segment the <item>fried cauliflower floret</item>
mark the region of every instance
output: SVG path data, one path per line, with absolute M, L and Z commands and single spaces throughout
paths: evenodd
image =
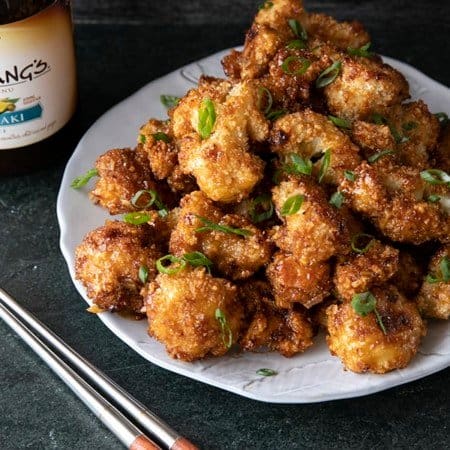
M 389 280 L 398 270 L 399 264 L 399 251 L 391 246 L 385 245 L 375 239 L 373 239 L 363 244 L 362 249 L 368 248 L 364 253 L 354 254 L 347 260 L 336 265 L 336 269 L 334 277 L 334 283 L 339 296 L 349 302 L 355 294 L 368 291 L 374 286 L 383 284 Z
M 410 299 L 414 298 L 421 286 L 421 282 L 423 275 L 423 269 L 418 263 L 415 257 L 408 252 L 403 250 L 401 250 L 399 254 L 399 265 L 397 273 L 391 278 L 390 283 L 396 286 L 400 292 Z
M 324 14 L 316 13 L 310 13 L 306 16 L 305 27 L 309 35 L 316 37 L 323 41 L 331 43 L 340 49 L 347 50 L 347 48 L 358 48 L 370 42 L 370 37 L 369 35 L 361 23 L 357 21 L 347 22 L 337 22 L 334 18 Z
M 155 261 L 162 256 L 150 226 L 146 224 L 137 226 L 117 221 L 107 221 L 104 226 L 96 229 L 87 234 L 76 250 L 76 261 L 75 265 L 76 277 L 86 288 L 88 297 L 101 308 L 112 311 L 124 311 L 140 314 L 143 306 L 143 299 L 139 293 L 143 285 L 139 278 L 139 268 L 144 265 L 148 271 L 148 282 L 156 276 Z
M 445 268 L 446 268 L 448 277 L 448 271 L 450 267 L 450 245 L 446 245 L 441 248 L 433 257 L 429 264 L 428 275 L 424 280 L 417 299 L 417 303 L 419 310 L 423 316 L 430 318 L 447 319 L 450 317 L 450 279 L 446 279 Z M 444 266 L 444 271 L 441 270 Z
M 302 111 L 287 115 L 277 120 L 274 124 L 270 134 L 271 150 L 281 157 L 286 159 L 288 155 L 294 153 L 307 160 L 319 158 L 315 163 L 313 169 L 313 175 L 317 177 L 323 162 L 323 156 L 326 150 L 330 150 L 331 156 L 329 166 L 324 175 L 323 182 L 337 185 L 344 176 L 344 170 L 353 170 L 360 163 L 359 151 L 358 147 L 352 143 L 349 137 L 335 126 L 324 116 L 307 109 Z
M 380 163 L 371 164 L 364 162 L 354 171 L 355 181 L 345 179 L 341 184 L 340 188 L 352 208 L 370 219 L 374 225 L 387 236 L 394 241 L 418 244 L 432 240 L 440 240 L 444 242 L 449 239 L 450 225 L 450 218 L 442 203 L 448 198 L 449 187 L 430 185 L 422 179 L 419 171 L 412 167 L 400 166 L 385 163 L 381 158 Z M 432 192 L 442 191 L 447 192 L 447 198 L 441 194 L 441 202 L 434 203 L 427 200 Z
M 303 311 L 292 310 L 281 310 L 275 307 L 269 285 L 266 281 L 252 280 L 240 286 L 239 291 L 239 296 L 246 310 L 246 319 L 240 343 L 243 349 L 249 351 L 256 351 L 262 347 L 267 347 L 271 350 L 277 351 L 287 358 L 303 352 L 313 344 L 314 331 L 310 320 Z
M 90 192 L 89 196 L 93 202 L 109 210 L 110 214 L 118 214 L 136 210 L 131 203 L 132 197 L 140 190 L 145 190 L 150 189 L 158 191 L 158 186 L 156 185 L 145 157 L 141 152 L 130 149 L 112 149 L 100 156 L 97 160 L 95 166 L 98 171 L 99 178 L 94 189 Z
M 262 142 L 267 139 L 269 131 L 268 122 L 258 107 L 258 91 L 257 86 L 248 82 L 235 84 L 224 102 L 213 101 L 216 118 L 211 134 L 203 140 L 198 132 L 199 112 L 205 98 L 200 90 L 193 90 L 186 96 L 172 112 L 172 118 L 174 134 L 180 147 L 179 158 L 180 165 L 183 172 L 194 176 L 200 189 L 209 197 L 214 200 L 228 203 L 242 200 L 251 192 L 254 187 L 263 177 L 264 162 L 251 152 L 250 146 L 252 142 Z
M 379 288 L 373 288 L 371 292 L 376 299 L 376 309 L 386 330 L 386 335 L 377 320 L 377 315 L 373 311 L 364 317 L 356 313 L 350 302 L 331 306 L 327 309 L 328 329 L 327 343 L 332 354 L 338 356 L 347 369 L 358 373 L 369 372 L 381 374 L 405 367 L 417 352 L 421 339 L 426 333 L 426 328 L 420 316 L 414 303 L 407 301 L 397 290 L 394 286 L 385 285 Z
M 150 283 L 146 295 L 147 314 L 149 321 L 149 334 L 164 344 L 169 355 L 174 358 L 186 361 L 193 361 L 209 356 L 223 356 L 229 349 L 230 345 L 235 343 L 239 337 L 243 316 L 243 309 L 237 299 L 237 288 L 227 280 L 213 277 L 202 268 L 191 269 L 187 268 L 174 275 L 158 274 L 154 282 Z M 226 321 L 222 326 L 215 314 L 219 309 Z
M 366 159 L 380 151 L 388 149 L 393 150 L 396 148 L 396 144 L 389 127 L 385 124 L 377 124 L 358 120 L 358 121 L 353 122 L 351 133 L 352 131 L 352 140 L 361 148 Z M 397 155 L 395 154 L 385 156 L 395 161 L 398 161 Z
M 364 120 L 368 118 L 375 112 L 382 114 L 391 106 L 401 102 L 409 97 L 409 85 L 402 74 L 390 66 L 373 59 L 347 56 L 343 56 L 341 60 L 341 66 L 339 74 L 333 82 L 324 88 L 324 94 L 331 113 L 336 116 L 351 120 Z
M 267 277 L 273 288 L 273 293 L 276 305 L 281 308 L 291 308 L 294 303 L 300 303 L 307 308 L 319 303 L 330 294 L 332 287 L 330 273 L 330 265 L 326 262 L 319 262 L 306 265 L 301 263 L 299 259 L 292 255 L 282 252 L 277 252 L 266 270 Z
M 440 136 L 439 141 L 437 146 L 432 153 L 436 161 L 436 166 L 448 173 L 450 173 L 450 121 L 442 130 Z
M 270 241 L 266 238 L 265 233 L 254 226 L 244 217 L 232 214 L 225 214 L 218 208 L 200 190 L 182 198 L 177 226 L 172 234 L 170 242 L 170 251 L 175 255 L 180 256 L 195 251 L 199 251 L 205 254 L 214 264 L 214 268 L 226 276 L 236 280 L 249 277 L 270 260 L 271 252 Z M 206 229 L 202 231 L 196 231 L 206 226 L 205 219 L 217 225 L 243 230 L 249 235 L 244 236 L 217 230 Z
M 336 208 L 330 205 L 323 190 L 308 179 L 293 179 L 281 183 L 273 189 L 273 200 L 276 210 L 285 225 L 274 227 L 273 238 L 277 246 L 285 252 L 292 253 L 301 263 L 305 265 L 328 260 L 334 255 L 347 253 L 350 246 L 350 241 L 346 221 Z M 294 196 L 301 196 L 303 200 L 299 210 L 294 214 L 282 216 L 280 212 L 285 202 Z

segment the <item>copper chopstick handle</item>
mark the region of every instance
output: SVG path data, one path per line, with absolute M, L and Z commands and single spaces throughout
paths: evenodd
M 185 438 L 181 437 L 179 437 L 170 448 L 170 450 L 198 450 L 198 447 L 197 447 Z
M 136 437 L 136 438 L 129 447 L 129 450 L 160 450 L 160 447 L 156 445 L 145 436 L 141 435 Z

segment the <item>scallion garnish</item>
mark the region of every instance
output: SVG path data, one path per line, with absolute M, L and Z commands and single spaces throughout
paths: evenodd
M 167 208 L 161 200 L 158 194 L 155 190 L 149 189 L 147 190 L 140 190 L 132 197 L 130 201 L 133 206 L 141 209 L 145 209 L 153 205 L 157 207 L 159 215 L 163 217 L 167 216 L 168 212 Z M 142 198 L 146 198 L 144 197 L 149 196 L 149 198 L 146 203 L 141 203 Z
M 94 168 L 89 170 L 85 173 L 85 174 L 75 178 L 72 182 L 70 186 L 75 189 L 78 189 L 84 186 L 89 182 L 92 177 L 98 176 L 98 170 Z
M 430 169 L 420 172 L 420 175 L 423 180 L 431 184 L 436 185 L 446 185 L 450 186 L 450 175 L 449 175 L 445 172 L 439 169 Z
M 291 55 L 285 59 L 281 65 L 283 72 L 289 75 L 303 75 L 307 70 L 310 67 L 311 63 L 308 59 L 299 56 Z
M 164 95 L 164 94 L 160 96 L 160 100 L 163 105 L 167 108 L 171 108 L 178 105 L 179 101 L 180 101 L 180 97 L 175 96 L 171 95 Z
M 369 57 L 373 56 L 373 52 L 369 51 L 369 49 L 371 45 L 370 41 L 369 43 L 366 44 L 359 48 L 355 48 L 349 47 L 347 48 L 347 52 L 349 55 L 369 58 Z
M 232 331 L 228 323 L 225 315 L 221 309 L 217 308 L 215 311 L 215 318 L 219 323 L 221 327 L 221 334 L 223 343 L 228 350 L 232 345 L 233 341 L 233 336 Z
M 208 258 L 202 253 L 198 251 L 194 251 L 194 252 L 187 253 L 183 255 L 183 260 L 184 260 L 192 266 L 195 267 L 199 267 L 203 266 L 207 268 L 207 269 L 210 274 L 210 270 L 213 265 L 212 261 Z
M 348 120 L 330 115 L 328 115 L 328 119 L 335 125 L 341 128 L 347 129 L 351 129 L 351 124 Z
M 141 144 L 145 144 L 147 140 L 146 136 L 142 134 L 140 134 L 139 137 L 139 141 Z
M 141 225 L 150 221 L 150 216 L 147 214 L 143 212 L 131 212 L 124 215 L 123 218 L 125 222 L 130 224 L 137 225 Z
M 427 199 L 428 202 L 432 203 L 436 203 L 440 201 L 441 199 L 441 197 L 440 196 L 435 194 L 431 194 Z
M 258 10 L 269 9 L 273 6 L 273 2 L 271 1 L 266 0 L 259 5 Z
M 320 168 L 318 182 L 321 183 L 326 173 L 327 172 L 331 162 L 331 150 L 327 149 L 324 154 L 323 158 L 322 159 L 322 163 Z
M 351 304 L 354 310 L 359 316 L 364 317 L 368 315 L 369 313 L 374 312 L 376 316 L 376 319 L 380 328 L 386 336 L 387 332 L 382 320 L 382 318 L 378 311 L 376 307 L 377 303 L 376 299 L 370 291 L 362 293 L 353 295 Z
M 173 275 L 178 273 L 186 267 L 187 262 L 183 259 L 170 254 L 160 257 L 156 262 L 156 267 L 158 272 L 169 275 Z M 168 261 L 169 265 L 165 265 Z
M 148 269 L 145 265 L 141 265 L 139 269 L 138 275 L 141 282 L 144 284 L 147 282 L 148 276 Z
M 403 130 L 408 131 L 410 131 L 416 128 L 419 125 L 415 122 L 411 121 L 409 122 L 407 122 L 402 125 Z
M 218 231 L 229 234 L 235 234 L 241 236 L 248 236 L 253 234 L 252 231 L 245 229 L 235 228 L 225 225 L 217 224 L 206 218 L 201 216 L 196 215 L 197 218 L 203 222 L 206 225 L 198 228 L 194 231 L 199 232 L 214 231 Z
M 345 178 L 350 181 L 354 182 L 356 180 L 356 176 L 354 172 L 350 170 L 345 170 L 344 173 Z
M 280 211 L 281 216 L 285 216 L 292 215 L 298 212 L 300 209 L 302 205 L 304 200 L 304 196 L 299 194 L 298 194 L 288 198 L 284 203 Z
M 269 219 L 273 216 L 274 208 L 271 198 L 270 194 L 264 194 L 257 197 L 251 202 L 250 209 L 249 213 L 251 218 L 254 223 L 259 223 Z
M 259 87 L 258 92 L 258 109 L 264 112 L 266 116 L 270 111 L 272 107 L 273 103 L 273 98 L 271 93 L 267 88 L 263 87 Z
M 427 283 L 432 284 L 443 282 L 444 283 L 448 283 L 450 280 L 450 259 L 448 256 L 444 256 L 440 261 L 439 263 L 440 275 L 438 276 L 435 274 L 427 274 L 426 279 Z
M 198 132 L 202 139 L 206 139 L 210 137 L 216 120 L 216 114 L 214 104 L 211 99 L 205 98 L 202 102 L 198 114 Z
M 363 233 L 359 233 L 355 235 L 354 235 L 351 240 L 351 247 L 354 252 L 359 254 L 363 254 L 367 252 L 374 243 L 374 239 L 372 235 Z
M 308 38 L 307 32 L 300 22 L 294 19 L 289 19 L 288 22 L 289 26 L 293 32 L 295 36 L 296 36 L 304 41 L 306 41 Z
M 392 136 L 397 144 L 403 143 L 409 141 L 409 137 L 403 135 L 399 133 L 399 132 L 395 127 L 393 124 L 388 122 L 388 126 Z
M 372 164 L 373 163 L 377 161 L 381 158 L 388 155 L 392 155 L 396 153 L 394 150 L 387 149 L 374 154 L 367 158 L 368 162 Z
M 286 46 L 286 48 L 291 49 L 305 49 L 306 47 L 306 46 L 305 42 L 299 39 L 297 39 L 289 42 Z
M 152 135 L 155 140 L 158 141 L 162 141 L 166 143 L 170 142 L 170 138 L 169 137 L 166 133 L 162 132 L 157 132 Z
M 280 109 L 282 110 L 278 110 L 270 111 L 267 115 L 266 113 L 266 118 L 271 121 L 274 121 L 279 118 L 287 114 L 287 111 L 284 109 Z
M 345 198 L 344 197 L 343 193 L 339 191 L 336 191 L 331 197 L 329 201 L 329 203 L 339 209 L 340 208 L 341 208 Z
M 278 372 L 272 369 L 266 368 L 261 368 L 256 371 L 256 374 L 262 376 L 274 376 L 278 374 Z
M 325 87 L 333 82 L 337 77 L 339 75 L 342 64 L 342 62 L 340 61 L 336 61 L 330 66 L 321 73 L 317 79 L 315 83 L 316 88 L 321 88 Z
M 438 120 L 441 126 L 445 126 L 449 121 L 449 118 L 447 114 L 443 112 L 437 112 L 439 113 L 435 113 L 434 115 Z
M 385 117 L 378 113 L 373 113 L 371 119 L 374 124 L 379 125 L 383 125 L 387 124 L 387 120 Z
M 312 161 L 308 159 L 304 159 L 297 154 L 293 153 L 288 155 L 291 160 L 292 164 L 286 164 L 282 169 L 287 173 L 292 174 L 296 174 L 311 175 L 313 166 Z

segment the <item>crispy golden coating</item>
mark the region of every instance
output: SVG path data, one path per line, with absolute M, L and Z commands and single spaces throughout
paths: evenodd
M 340 73 L 334 81 L 323 89 L 330 110 L 333 115 L 351 120 L 363 120 L 368 118 L 375 112 L 382 114 L 391 106 L 401 102 L 409 97 L 409 86 L 403 75 L 390 66 L 373 59 L 358 57 L 342 56 Z
M 391 278 L 390 283 L 396 286 L 401 293 L 405 295 L 409 299 L 413 299 L 419 290 L 420 289 L 423 276 L 423 269 L 418 263 L 415 257 L 408 252 L 403 250 L 401 250 L 399 254 L 399 265 L 397 273 Z
M 275 307 L 269 285 L 266 281 L 251 280 L 240 286 L 238 295 L 245 306 L 247 317 L 240 341 L 241 348 L 248 351 L 256 351 L 262 347 L 267 347 L 271 350 L 277 351 L 287 358 L 303 352 L 313 344 L 314 331 L 310 320 L 303 311 L 289 310 L 281 310 Z
M 424 279 L 423 283 L 417 298 L 417 303 L 419 310 L 423 316 L 430 318 L 447 319 L 450 317 L 450 280 L 444 281 L 443 274 L 440 266 L 445 257 L 450 258 L 450 245 L 444 246 L 435 254 L 430 262 L 428 270 L 428 280 Z M 431 282 L 430 276 L 436 280 L 436 282 Z
M 376 314 L 373 312 L 364 317 L 357 314 L 349 302 L 338 305 L 332 305 L 327 309 L 328 323 L 328 331 L 327 342 L 331 353 L 339 357 L 346 368 L 357 373 L 370 372 L 380 374 L 405 367 L 417 352 L 421 339 L 426 333 L 426 328 L 420 316 L 414 303 L 408 301 L 392 286 L 387 285 L 371 290 L 376 299 L 376 307 L 386 330 L 385 335 L 377 320 Z
M 436 161 L 436 166 L 448 173 L 450 173 L 450 122 L 442 129 L 440 136 L 439 141 L 437 146 L 432 153 Z
M 430 185 L 421 178 L 419 171 L 411 167 L 391 165 L 382 157 L 379 163 L 371 164 L 364 162 L 354 171 L 356 178 L 354 182 L 346 179 L 341 183 L 340 189 L 349 201 L 352 208 L 370 219 L 386 236 L 395 241 L 417 244 L 436 239 L 444 242 L 449 239 L 450 225 L 450 218 L 442 203 L 446 197 L 442 198 L 441 202 L 434 203 L 427 201 L 429 194 L 443 191 L 448 195 L 449 187 Z
M 324 116 L 307 109 L 300 112 L 287 115 L 279 119 L 274 124 L 270 134 L 271 150 L 284 158 L 293 153 L 297 154 L 305 159 L 318 158 L 313 167 L 313 176 L 317 177 L 323 162 L 323 154 L 328 148 L 331 153 L 330 165 L 323 178 L 324 183 L 338 184 L 343 179 L 345 170 L 353 170 L 360 163 L 359 151 L 358 147 L 352 143 L 349 137 L 335 126 Z
M 274 227 L 273 239 L 278 247 L 284 251 L 293 254 L 302 264 L 306 265 L 327 260 L 335 255 L 348 253 L 350 246 L 350 238 L 346 221 L 336 208 L 330 205 L 324 192 L 319 186 L 314 184 L 309 178 L 287 180 L 273 188 L 273 200 L 276 210 L 285 225 Z M 287 200 L 296 195 L 303 196 L 303 201 L 299 210 L 295 214 L 281 216 L 280 211 Z
M 366 253 L 357 254 L 353 253 L 346 261 L 337 264 L 333 282 L 341 299 L 350 301 L 355 294 L 365 292 L 369 290 L 374 286 L 380 285 L 386 282 L 398 271 L 399 265 L 399 251 L 391 246 L 385 245 L 375 239 L 366 243 L 368 247 Z
M 241 215 L 225 214 L 218 208 L 201 191 L 196 191 L 182 199 L 177 225 L 171 236 L 170 245 L 170 251 L 175 255 L 180 256 L 193 251 L 199 251 L 205 254 L 213 263 L 215 268 L 222 274 L 235 280 L 247 278 L 269 261 L 271 254 L 271 245 L 264 232 L 255 227 L 252 223 Z M 202 232 L 195 231 L 206 224 L 198 217 L 202 217 L 219 225 L 248 230 L 252 235 L 243 236 L 216 230 L 206 230 Z
M 222 356 L 229 350 L 229 344 L 237 342 L 242 324 L 243 314 L 243 308 L 237 300 L 237 288 L 227 280 L 213 277 L 202 268 L 191 269 L 187 268 L 174 275 L 160 274 L 156 277 L 155 281 L 149 284 L 146 294 L 146 303 L 149 322 L 149 334 L 164 344 L 169 355 L 175 358 L 187 361 L 193 361 L 209 356 Z M 224 329 L 216 318 L 216 309 L 221 311 L 226 321 Z
M 366 159 L 380 151 L 388 149 L 395 150 L 396 148 L 396 144 L 389 127 L 385 124 L 377 124 L 358 120 L 353 123 L 351 133 L 352 131 L 352 140 L 361 148 Z M 387 155 L 388 158 L 394 161 L 398 161 L 397 153 L 392 155 Z
M 319 303 L 330 294 L 332 286 L 330 274 L 330 264 L 326 262 L 321 262 L 305 265 L 300 262 L 299 258 L 283 252 L 278 252 L 274 256 L 266 271 L 267 277 L 273 289 L 273 293 L 276 305 L 281 308 L 291 308 L 294 303 L 300 303 L 307 308 Z
M 130 202 L 131 198 L 140 190 L 147 189 L 151 189 L 157 191 L 162 189 L 156 184 L 144 155 L 141 152 L 130 149 L 112 149 L 100 156 L 97 160 L 95 166 L 99 173 L 99 177 L 95 187 L 90 193 L 90 197 L 93 202 L 109 210 L 110 214 L 118 214 L 136 210 Z
M 214 101 L 216 119 L 211 135 L 202 140 L 197 130 L 198 126 L 198 112 L 204 98 L 214 98 L 205 96 L 202 89 L 190 91 L 187 95 L 172 112 L 172 119 L 174 134 L 180 147 L 179 160 L 182 171 L 195 177 L 199 187 L 209 197 L 215 201 L 230 202 L 238 201 L 248 196 L 257 183 L 262 179 L 264 166 L 263 161 L 249 150 L 251 142 L 261 142 L 267 139 L 269 131 L 268 122 L 258 107 L 258 91 L 257 86 L 249 82 L 234 85 L 225 100 L 221 103 L 223 95 L 219 95 L 219 101 Z
M 107 221 L 104 226 L 96 229 L 87 234 L 83 241 L 76 249 L 76 278 L 81 281 L 86 288 L 88 297 L 101 308 L 113 311 L 125 311 L 140 314 L 143 306 L 143 299 L 139 293 L 143 285 L 139 278 L 139 268 L 144 265 L 148 270 L 148 282 L 156 276 L 155 262 L 162 254 L 157 244 L 157 239 L 151 226 L 146 224 L 137 226 L 117 221 Z

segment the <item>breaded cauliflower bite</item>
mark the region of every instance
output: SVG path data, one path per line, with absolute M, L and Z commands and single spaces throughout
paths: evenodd
M 143 284 L 139 277 L 139 271 L 142 265 L 148 270 L 148 282 L 156 276 L 155 261 L 163 255 L 156 243 L 157 238 L 152 232 L 152 228 L 146 224 L 137 226 L 117 221 L 107 221 L 104 226 L 96 229 L 87 234 L 83 241 L 76 249 L 76 277 L 86 288 L 88 297 L 100 308 L 111 311 L 123 311 L 138 314 L 142 314 L 143 299 L 140 294 Z
M 393 275 L 397 273 L 399 266 L 399 251 L 391 246 L 385 245 L 376 239 L 372 239 L 360 245 L 362 247 L 355 247 L 359 253 L 354 254 L 344 262 L 340 262 L 336 266 L 334 278 L 334 284 L 340 297 L 349 301 L 355 294 L 368 291 L 375 285 L 381 285 L 388 281 Z
M 354 172 L 354 181 L 346 179 L 342 182 L 340 188 L 353 209 L 367 217 L 387 236 L 394 241 L 419 244 L 432 240 L 448 241 L 450 233 L 450 218 L 445 208 L 445 202 L 448 198 L 449 187 L 427 183 L 422 177 L 424 175 L 415 168 L 386 163 L 380 159 L 380 163 L 370 164 L 363 162 Z M 430 195 L 435 195 L 439 192 L 440 202 L 429 202 Z
M 223 103 L 210 97 L 200 89 L 191 91 L 172 112 L 173 130 L 180 146 L 179 161 L 183 172 L 194 176 L 200 189 L 211 199 L 228 203 L 239 201 L 248 196 L 255 186 L 263 178 L 264 162 L 251 151 L 251 142 L 261 142 L 267 139 L 269 132 L 269 124 L 258 106 L 258 87 L 250 82 L 244 82 L 234 85 Z M 200 117 L 204 115 L 206 109 L 212 125 L 206 135 L 201 136 Z
M 205 254 L 214 264 L 214 268 L 224 275 L 236 280 L 247 278 L 269 261 L 271 254 L 271 245 L 264 232 L 260 230 L 241 215 L 225 214 L 217 207 L 200 190 L 182 198 L 177 225 L 172 234 L 170 242 L 170 251 L 175 255 L 180 256 L 195 251 L 199 251 Z M 234 233 L 229 229 L 244 231 L 244 235 Z M 214 224 L 211 228 L 202 230 L 209 222 Z
M 443 127 L 440 136 L 438 144 L 432 153 L 433 158 L 436 160 L 436 166 L 448 173 L 450 173 L 450 122 Z
M 325 261 L 335 255 L 348 253 L 350 246 L 350 241 L 346 221 L 336 208 L 330 205 L 324 191 L 307 178 L 293 179 L 281 183 L 273 189 L 273 200 L 277 213 L 284 222 L 283 225 L 274 227 L 273 239 L 277 246 L 284 251 L 291 253 L 304 265 Z M 300 206 L 297 212 L 287 215 L 283 215 L 283 207 L 292 202 L 292 199 L 296 200 Z
M 270 350 L 277 351 L 287 358 L 299 353 L 303 352 L 313 344 L 314 330 L 310 320 L 305 312 L 301 310 L 283 310 L 276 307 L 273 300 L 270 286 L 267 282 L 258 280 L 251 280 L 246 282 L 239 287 L 239 296 L 246 311 L 246 318 L 240 341 L 241 347 L 248 351 L 256 351 L 267 346 Z
M 335 126 L 328 118 L 309 109 L 287 115 L 279 119 L 274 124 L 270 134 L 271 150 L 286 160 L 289 154 L 296 154 L 307 160 L 316 159 L 313 169 L 313 174 L 317 177 L 324 162 L 325 151 L 330 150 L 330 160 L 328 168 L 324 174 L 323 182 L 338 185 L 343 178 L 345 170 L 352 170 L 360 164 L 359 148 L 351 142 L 350 138 Z
M 376 308 L 387 334 L 385 334 L 374 311 L 363 317 L 357 314 L 350 302 L 337 305 L 331 305 L 327 310 L 327 317 L 328 333 L 327 340 L 329 348 L 332 354 L 340 358 L 346 369 L 359 373 L 368 372 L 380 374 L 405 367 L 417 352 L 421 339 L 426 333 L 426 327 L 420 316 L 414 303 L 406 300 L 394 286 L 387 285 L 370 290 L 376 300 Z
M 272 286 L 274 299 L 277 306 L 281 308 L 291 308 L 294 303 L 300 303 L 307 308 L 319 303 L 330 294 L 332 287 L 330 273 L 330 264 L 326 262 L 319 262 L 311 264 L 302 264 L 299 259 L 291 254 L 287 254 L 283 252 L 277 252 L 266 270 L 267 277 Z
M 209 356 L 221 356 L 228 352 L 229 348 L 238 340 L 243 318 L 243 309 L 237 299 L 237 288 L 227 280 L 213 277 L 202 268 L 187 268 L 176 274 L 159 274 L 149 286 L 145 294 L 146 298 L 146 308 L 149 321 L 149 334 L 164 344 L 169 355 L 175 358 L 187 361 L 193 361 Z M 219 320 L 217 310 L 222 319 Z
M 433 257 L 429 265 L 427 277 L 424 280 L 417 298 L 418 307 L 421 314 L 428 318 L 447 319 L 450 317 L 450 245 L 446 245 L 441 248 Z

